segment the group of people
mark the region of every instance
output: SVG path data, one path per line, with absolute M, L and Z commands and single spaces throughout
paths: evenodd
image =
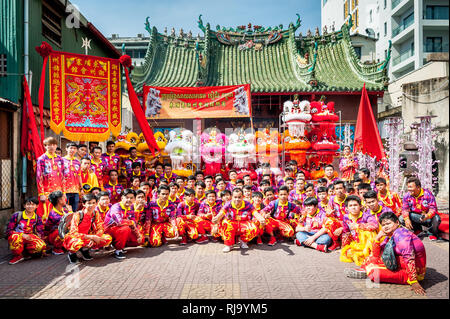
M 246 250 L 249 244 L 272 246 L 284 241 L 325 252 L 340 249 L 340 261 L 354 262 L 359 268 L 347 270 L 347 276 L 354 278 L 369 278 L 374 281 L 409 284 L 416 293 L 425 294 L 419 282 L 424 278 L 426 267 L 425 248 L 418 236 L 424 226 L 429 229 L 431 241 L 437 239 L 440 220 L 433 194 L 422 187 L 419 179 L 412 177 L 407 180 L 408 191 L 402 199 L 388 188 L 388 181 L 381 177 L 371 180 L 370 170 L 352 165 L 355 173 L 344 180 L 337 178 L 333 164 L 324 168 L 325 176 L 314 183 L 307 180 L 295 161 L 288 162 L 282 176 L 275 176 L 267 163 L 259 169 L 256 181 L 248 174 L 239 179 L 237 170 L 230 169 L 225 176 L 219 173 L 214 176 L 206 175 L 200 170 L 188 178 L 174 174 L 170 163 L 162 164 L 156 160 L 150 163 L 138 157 L 135 149 L 131 149 L 128 157 L 122 158 L 114 153 L 114 142 L 107 142 L 107 152 L 103 154 L 100 147 L 95 146 L 88 152 L 86 146 L 68 142 L 65 157 L 56 154 L 57 142 L 51 137 L 44 140 L 46 151 L 37 161 L 37 179 L 39 198 L 26 198 L 23 210 L 13 214 L 7 227 L 6 234 L 13 257 L 9 264 L 15 264 L 29 257 L 51 254 L 59 255 L 67 252 L 70 263 L 79 263 L 80 259 L 91 260 L 90 250 L 110 250 L 116 259 L 125 259 L 126 247 L 156 247 L 166 244 L 168 239 L 181 238 L 180 245 L 185 245 L 189 242 L 202 243 L 223 241 L 223 252 L 229 252 L 237 245 Z M 394 261 L 395 267 L 386 267 L 388 251 L 395 255 Z

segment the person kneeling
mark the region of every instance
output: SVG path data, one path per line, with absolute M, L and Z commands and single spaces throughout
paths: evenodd
M 113 239 L 113 245 L 115 249 L 114 257 L 118 259 L 125 259 L 123 248 L 127 247 L 135 247 L 144 244 L 144 236 L 137 226 L 134 211 L 131 210 L 133 202 L 135 201 L 135 191 L 131 189 L 127 188 L 122 194 L 120 202 L 113 205 L 106 215 L 104 220 L 105 232 L 111 235 Z
M 239 188 L 235 188 L 232 193 L 232 198 L 230 202 L 225 203 L 219 213 L 213 217 L 212 222 L 215 224 L 220 222 L 225 216 L 225 218 L 222 224 L 222 236 L 225 246 L 222 252 L 227 252 L 231 251 L 233 244 L 234 246 L 236 236 L 239 236 L 240 246 L 243 250 L 248 248 L 247 243 L 257 236 L 259 233 L 259 222 L 263 225 L 265 224 L 265 219 L 259 214 L 251 203 L 243 200 L 243 191 Z M 254 215 L 258 220 L 254 222 L 251 220 Z
M 360 267 L 372 281 L 399 284 L 409 284 L 414 292 L 421 295 L 425 295 L 425 291 L 418 281 L 424 280 L 426 270 L 426 254 L 424 245 L 417 235 L 405 228 L 401 226 L 398 217 L 392 212 L 384 212 L 379 219 L 382 228 L 377 235 L 373 244 L 372 253 L 364 262 Z M 354 278 L 351 274 L 347 274 L 347 276 Z
M 327 248 L 331 243 L 331 239 L 327 232 L 326 228 L 324 226 L 324 222 L 326 219 L 326 213 L 318 208 L 318 200 L 313 197 L 308 197 L 304 202 L 304 206 L 307 214 L 302 227 L 302 225 L 298 225 L 296 229 L 297 233 L 295 243 L 299 246 L 304 245 L 315 249 L 324 252 L 328 252 Z
M 294 230 L 290 224 L 290 220 L 294 218 L 294 216 L 300 214 L 300 208 L 296 205 L 288 201 L 289 191 L 288 186 L 281 186 L 279 189 L 279 198 L 269 203 L 265 208 L 261 210 L 261 215 L 266 218 L 265 231 L 270 235 L 270 239 L 268 245 L 272 246 L 276 244 L 277 240 L 274 234 L 275 230 L 279 233 L 278 238 L 280 241 L 284 238 L 290 238 L 294 236 Z
M 89 249 L 99 249 L 110 245 L 112 240 L 111 236 L 104 233 L 101 216 L 99 214 L 94 212 L 97 202 L 97 198 L 92 194 L 87 194 L 82 197 L 83 210 L 73 213 L 69 222 L 68 223 L 68 233 L 64 235 L 60 231 L 60 235 L 63 239 L 63 246 L 69 253 L 68 257 L 71 264 L 79 264 L 77 252 L 80 251 L 84 260 L 91 260 L 92 258 L 89 253 Z
M 25 209 L 24 211 L 19 211 L 13 214 L 7 226 L 5 237 L 8 241 L 10 249 L 14 257 L 9 262 L 9 264 L 15 264 L 24 260 L 24 252 L 31 256 L 39 257 L 44 253 L 46 246 L 44 239 L 44 228 L 41 217 L 35 212 L 39 203 L 37 198 L 31 197 L 33 198 L 27 198 L 24 203 Z

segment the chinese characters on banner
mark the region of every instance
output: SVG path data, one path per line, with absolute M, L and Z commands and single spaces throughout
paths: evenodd
M 152 87 L 144 85 L 143 89 L 145 110 L 145 115 L 147 118 L 170 119 L 214 118 L 222 118 L 251 117 L 251 105 L 250 84 L 242 84 L 244 85 L 211 87 Z
M 62 131 L 65 137 L 70 140 L 83 141 L 103 141 L 109 138 L 111 132 L 115 137 L 120 133 L 121 127 L 121 76 L 119 60 L 106 58 L 52 51 L 49 57 L 49 70 L 51 117 L 50 127 L 57 135 Z

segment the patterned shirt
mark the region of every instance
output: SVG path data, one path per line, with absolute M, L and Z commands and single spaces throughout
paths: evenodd
M 381 202 L 379 202 L 379 207 L 378 211 L 375 212 L 368 208 L 365 210 L 376 218 L 377 223 L 379 223 L 379 218 L 383 213 L 388 212 L 392 212 L 392 210 L 388 207 L 387 207 Z
M 300 207 L 291 202 L 287 201 L 284 205 L 278 200 L 274 200 L 269 203 L 262 211 L 263 215 L 264 214 L 270 213 L 272 218 L 285 221 L 288 219 L 293 219 L 296 215 L 300 215 L 301 212 Z M 278 210 L 274 211 L 276 203 L 277 205 L 277 209 Z
M 150 220 L 155 223 L 160 223 L 169 221 L 169 219 L 172 219 L 176 217 L 176 213 L 177 209 L 170 201 L 166 201 L 165 205 L 160 206 L 157 201 L 153 201 L 148 204 L 146 218 L 146 220 Z
M 111 206 L 110 210 L 106 214 L 104 220 L 104 224 L 105 228 L 115 226 L 128 225 L 130 226 L 133 222 L 136 226 L 136 221 L 134 211 L 131 210 L 131 207 L 127 209 L 121 202 L 120 202 Z
M 226 188 L 224 189 L 231 191 L 233 191 L 236 186 L 236 181 L 232 182 L 234 181 L 229 181 L 228 183 L 227 181 Z
M 226 219 L 234 221 L 248 221 L 252 219 L 253 215 L 256 210 L 252 204 L 250 202 L 246 201 L 242 201 L 241 205 L 240 207 L 236 207 L 231 200 L 222 207 L 221 212 L 223 211 Z
M 103 160 L 104 170 L 104 175 L 108 175 L 110 170 L 117 170 L 119 173 L 120 157 L 120 156 L 114 153 L 110 154 L 106 153 L 103 153 L 101 156 L 102 162 Z
M 36 179 L 39 196 L 43 195 L 48 196 L 52 192 L 57 190 L 61 190 L 63 186 L 63 168 L 64 166 L 62 158 L 56 154 L 52 156 L 46 152 L 37 159 L 36 170 Z
M 137 157 L 133 159 L 129 156 L 125 158 L 124 158 L 122 162 L 122 167 L 121 167 L 123 175 L 124 173 L 126 177 L 131 176 L 132 169 L 132 165 L 135 161 L 136 162 L 140 163 L 141 167 L 141 172 L 144 172 L 145 170 L 144 163 L 145 165 L 145 160 L 141 158 Z
M 343 216 L 347 214 L 345 203 L 345 199 L 347 198 L 347 194 L 345 197 L 343 201 L 341 203 L 337 197 L 337 195 L 332 195 L 329 200 L 329 201 L 328 205 L 330 209 L 334 210 L 334 215 L 341 220 L 343 220 Z
M 322 227 L 326 219 L 327 219 L 325 211 L 318 209 L 312 214 L 313 215 L 307 214 L 303 222 L 305 228 L 306 227 L 310 226 L 310 231 L 315 232 L 319 231 Z
M 398 216 L 401 214 L 402 206 L 402 201 L 397 193 L 388 191 L 387 189 L 387 192 L 385 196 L 382 196 L 380 192 L 378 192 L 377 197 L 378 195 L 378 200 L 382 202 L 384 205 L 388 207 Z
M 91 161 L 91 169 L 95 174 L 97 176 L 97 180 L 100 188 L 103 189 L 104 189 L 103 184 L 103 176 L 105 169 L 105 164 L 101 159 L 99 162 L 95 162 L 93 158 Z
M 398 227 L 394 232 L 391 238 L 392 238 L 395 244 L 394 251 L 395 255 L 399 257 L 400 264 L 400 268 L 406 269 L 408 277 L 407 283 L 411 284 L 423 279 L 426 271 L 426 253 L 425 248 L 422 242 L 414 233 L 403 227 Z M 376 242 L 374 244 L 373 254 L 376 256 L 380 256 L 390 238 L 386 237 L 381 244 Z
M 55 207 L 53 207 L 48 216 L 44 229 L 45 233 L 48 234 L 52 232 L 58 228 L 60 220 L 66 214 L 70 212 L 66 209 L 64 207 L 62 211 L 58 211 Z
M 101 216 L 102 222 L 105 218 L 107 213 L 110 209 L 112 205 L 113 204 L 109 204 L 106 209 L 102 210 L 99 205 L 96 206 L 94 211 L 99 214 L 100 218 Z
M 44 226 L 42 220 L 40 216 L 34 212 L 32 217 L 28 217 L 25 211 L 18 211 L 12 215 L 6 229 L 5 238 L 7 238 L 15 232 L 19 233 L 32 234 L 37 235 L 42 238 L 44 237 Z M 20 218 L 20 221 L 17 220 Z
M 177 196 L 174 197 L 176 198 L 171 198 L 169 194 L 168 199 L 171 202 L 177 207 L 178 205 L 181 201 L 179 197 Z
M 86 211 L 84 211 L 83 218 L 80 222 L 80 213 L 75 213 L 72 218 L 68 235 L 77 235 L 81 234 L 83 235 L 94 234 L 101 237 L 104 233 L 103 222 L 99 214 L 95 214 L 95 211 L 93 212 L 94 216 L 90 216 Z
M 200 205 L 198 201 L 194 200 L 194 202 L 190 205 L 185 201 L 179 203 L 176 210 L 176 215 L 177 217 L 189 215 L 197 215 L 198 213 L 199 207 Z
M 92 188 L 95 187 L 99 187 L 98 179 L 95 173 L 89 169 L 87 170 L 89 171 L 84 172 L 80 170 L 79 174 L 81 178 L 82 188 L 86 191 L 83 186 L 85 185 L 89 185 L 91 189 Z
M 222 201 L 220 200 L 216 200 L 214 204 L 210 206 L 209 202 L 205 201 L 200 204 L 197 215 L 202 216 L 202 215 L 208 219 L 210 220 L 219 213 L 222 207 Z
M 306 198 L 306 194 L 305 190 L 301 191 L 300 192 L 295 189 L 289 193 L 288 201 L 292 202 L 295 200 L 300 201 L 302 204 Z
M 358 225 L 358 229 L 362 230 L 373 231 L 377 231 L 379 227 L 376 219 L 373 215 L 366 211 L 361 211 L 359 215 L 356 219 L 351 215 L 349 214 L 344 215 L 343 220 L 343 226 L 342 237 L 343 235 L 342 245 L 345 246 L 347 241 L 343 237 L 351 237 L 358 242 L 358 234 L 355 230 L 350 228 L 350 225 L 355 221 Z
M 81 185 L 80 184 L 79 174 L 80 166 L 80 161 L 74 157 L 70 159 L 69 155 L 62 158 L 63 162 L 63 191 L 66 193 L 79 193 Z
M 130 209 L 131 210 L 134 212 L 135 220 L 136 220 L 138 224 L 144 224 L 145 222 L 147 210 L 147 206 L 145 204 L 141 209 L 137 209 L 136 204 L 133 204 Z
M 409 213 L 412 212 L 419 214 L 427 215 L 429 218 L 433 218 L 437 211 L 437 207 L 435 199 L 433 195 L 429 190 L 421 188 L 420 194 L 416 197 L 407 192 L 405 196 L 403 197 L 402 214 L 404 218 L 409 217 Z
M 133 178 L 135 177 L 139 177 L 139 184 L 144 181 L 145 181 L 145 176 L 140 170 L 138 174 L 135 173 L 133 169 L 131 172 L 131 174 L 127 175 L 127 184 L 129 188 L 131 187 Z
M 117 184 L 112 184 L 110 180 L 105 186 L 104 184 L 104 190 L 108 192 L 110 196 L 110 200 L 111 204 L 113 204 L 118 203 L 121 199 L 121 194 L 123 193 L 124 189 L 123 185 L 122 185 L 117 182 L 115 183 Z
M 353 156 L 343 156 L 340 158 L 339 165 L 339 169 L 342 173 L 342 178 L 345 180 L 349 180 L 353 179 L 353 176 L 356 172 L 356 170 L 359 166 L 357 157 Z

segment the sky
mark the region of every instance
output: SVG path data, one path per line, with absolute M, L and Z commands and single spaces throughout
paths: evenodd
M 290 22 L 295 23 L 297 19 L 296 12 L 301 16 L 301 27 L 296 31 L 305 34 L 309 27 L 313 33 L 321 24 L 320 0 L 227 0 L 223 1 L 209 0 L 162 0 L 158 1 L 152 0 L 71 0 L 72 4 L 76 5 L 83 16 L 107 37 L 111 37 L 111 34 L 119 34 L 120 37 L 135 36 L 140 33 L 149 36 L 144 25 L 146 17 L 148 16 L 151 27 L 155 26 L 161 34 L 166 26 L 169 34 L 173 26 L 177 35 L 182 27 L 185 34 L 191 30 L 194 37 L 199 33 L 203 35 L 197 24 L 198 18 L 201 13 L 204 26 L 209 22 L 212 30 L 216 30 L 216 25 L 235 28 L 239 25 L 246 25 L 250 23 L 267 27 L 274 27 L 282 24 L 284 29 L 288 28 Z

